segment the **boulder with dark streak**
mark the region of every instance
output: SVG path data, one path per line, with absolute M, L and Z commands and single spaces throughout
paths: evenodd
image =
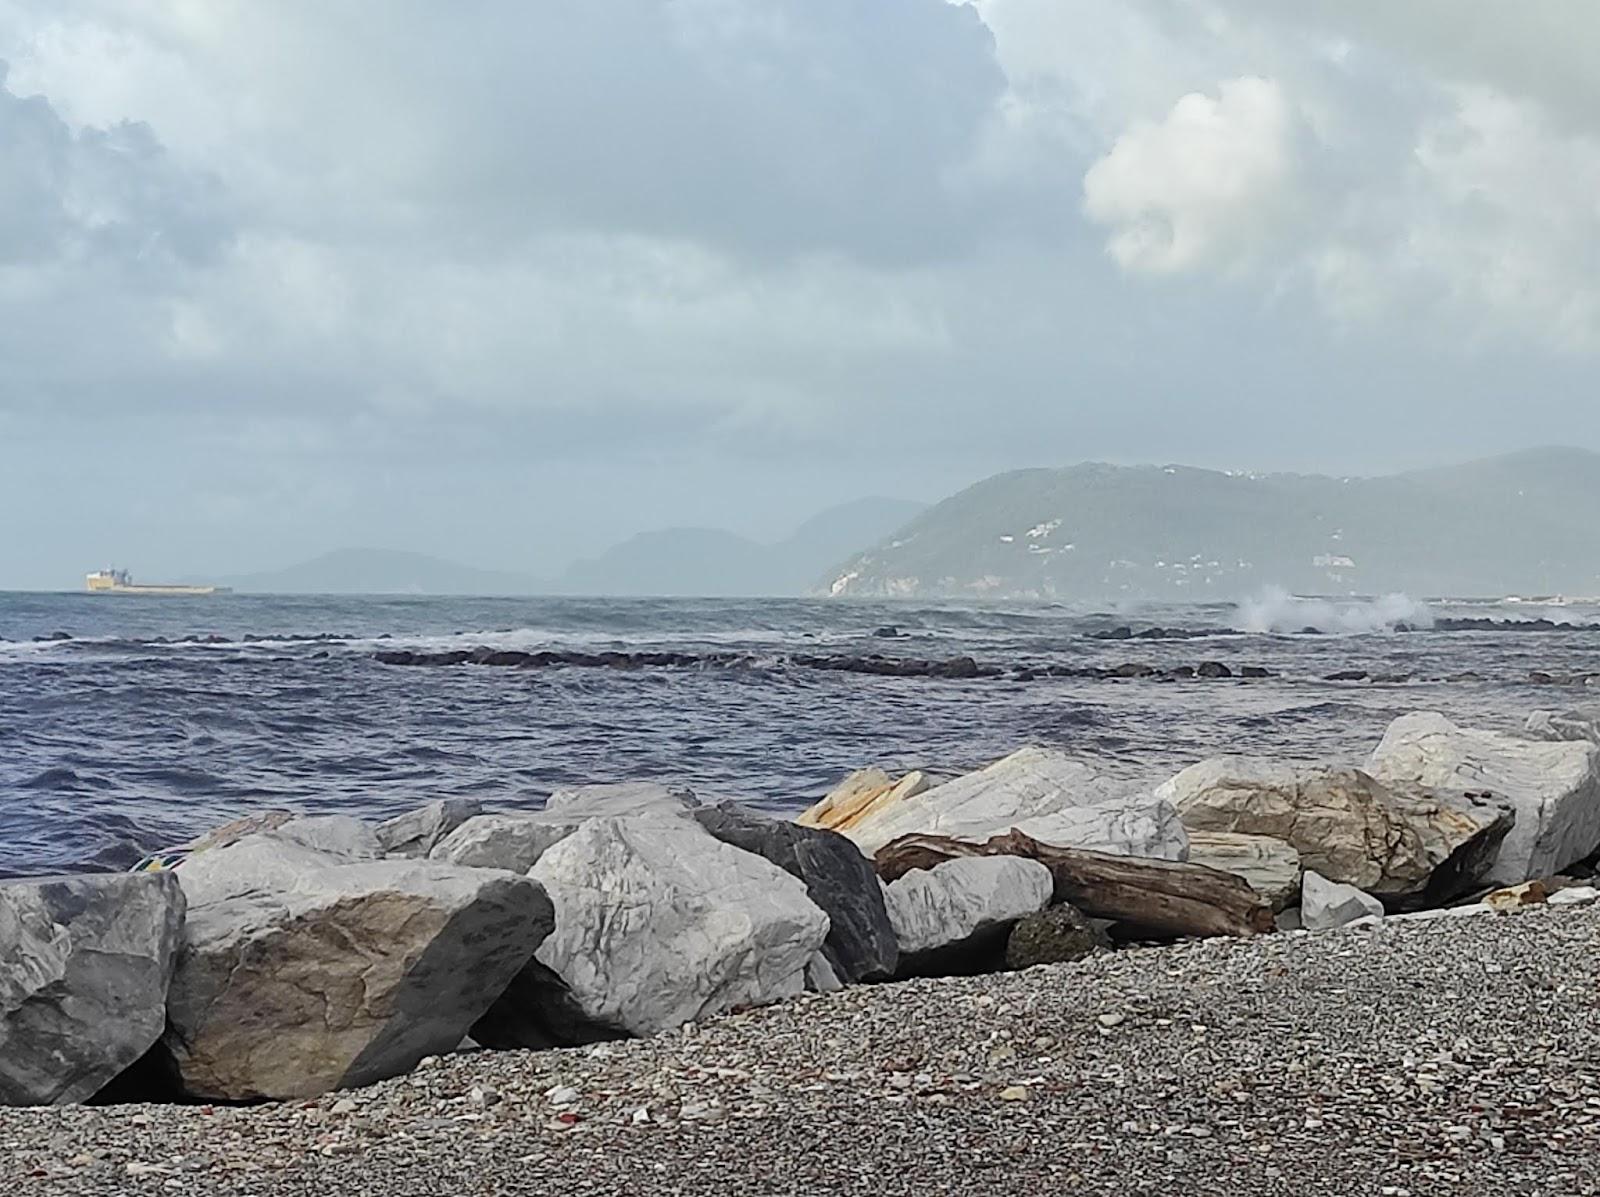
M 852 842 L 837 832 L 769 817 L 732 802 L 696 809 L 691 816 L 716 839 L 765 858 L 804 882 L 810 899 L 828 915 L 831 927 L 822 949 L 837 976 L 846 983 L 892 977 L 898 961 L 897 942 L 885 908 L 882 889 L 871 863 Z

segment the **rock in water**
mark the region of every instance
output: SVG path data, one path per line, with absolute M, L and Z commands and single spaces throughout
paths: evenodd
M 1385 911 L 1381 902 L 1353 886 L 1330 881 L 1309 868 L 1304 875 L 1301 898 L 1300 913 L 1304 927 L 1312 931 L 1333 929 L 1364 917 L 1382 917 Z
M 803 827 L 791 822 L 766 816 L 732 802 L 694 810 L 692 817 L 716 839 L 765 858 L 803 882 L 812 901 L 827 914 L 831 926 L 823 950 L 838 979 L 846 983 L 892 977 L 898 962 L 898 944 L 885 908 L 883 891 L 871 863 L 846 837 L 829 830 Z
M 1497 733 L 1459 728 L 1437 713 L 1419 713 L 1401 717 L 1391 724 L 1371 760 L 1370 769 L 1381 780 L 1469 790 L 1486 790 L 1509 799 L 1516 811 L 1515 823 L 1505 837 L 1485 879 L 1504 886 L 1555 874 L 1600 847 L 1600 746 L 1585 740 L 1540 742 Z
M 1173 802 L 1191 831 L 1239 833 L 1268 836 L 1286 842 L 1298 852 L 1302 865 L 1334 880 L 1360 887 L 1398 908 L 1442 901 L 1470 886 L 1487 872 L 1513 819 L 1505 801 L 1450 786 L 1435 791 L 1421 788 L 1414 781 L 1389 785 L 1360 770 L 1344 768 L 1307 768 L 1251 757 L 1231 756 L 1209 759 L 1182 771 L 1155 791 Z
M 887 805 L 877 805 L 866 817 L 840 829 L 870 855 L 902 834 L 930 834 L 977 842 L 1016 829 L 1045 844 L 1135 856 L 1182 861 L 1187 855 L 1187 835 L 1171 803 L 1124 783 L 1102 778 L 1088 765 L 1056 750 L 1029 746 L 985 768 Z
M 803 883 L 769 861 L 717 840 L 692 820 L 670 814 L 650 813 L 631 817 L 591 819 L 541 856 L 530 875 L 546 889 L 555 905 L 556 930 L 537 951 L 536 966 L 490 1012 L 495 1046 L 547 1044 L 551 1026 L 561 1027 L 569 1042 L 618 1034 L 648 1036 L 742 1005 L 762 1004 L 795 995 L 803 989 L 807 965 L 829 934 L 828 916 L 808 897 Z
M 166 998 L 184 918 L 185 898 L 172 872 L 51 877 L 0 883 L 0 1105 L 64 1104 L 89 1099 L 156 1044 L 166 1023 Z
M 1108 936 L 1071 905 L 1062 903 L 1025 916 L 1012 927 L 1006 942 L 1005 964 L 1008 969 L 1018 970 L 1041 964 L 1077 961 L 1111 946 Z
M 406 1073 L 424 1056 L 451 1051 L 527 962 L 553 925 L 552 905 L 535 883 L 513 874 L 394 859 L 304 869 L 291 886 L 237 894 L 191 907 L 168 1003 L 169 1030 L 165 1038 L 186 1093 L 198 1099 L 232 1100 L 303 1097 Z M 244 843 L 215 855 L 236 854 Z
M 379 844 L 386 855 L 414 858 L 427 857 L 434 847 L 466 821 L 482 813 L 482 803 L 466 799 L 444 799 L 434 801 L 381 823 L 374 829 Z
M 1301 863 L 1299 854 L 1289 842 L 1268 836 L 1228 832 L 1202 831 L 1191 829 L 1189 833 L 1189 862 L 1239 876 L 1279 913 L 1298 899 L 1301 885 Z
M 998 965 L 1010 927 L 1020 919 L 1047 907 L 1055 886 L 1049 869 L 1038 862 L 1014 856 L 953 858 L 930 869 L 914 869 L 886 887 L 885 899 L 901 952 L 900 976 L 933 975 L 988 971 Z

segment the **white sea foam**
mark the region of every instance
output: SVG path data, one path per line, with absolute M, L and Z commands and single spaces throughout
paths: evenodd
M 1235 626 L 1243 631 L 1254 633 L 1297 632 L 1309 627 L 1325 633 L 1340 634 L 1358 634 L 1391 631 L 1401 623 L 1414 627 L 1430 627 L 1435 619 L 1427 605 L 1402 594 L 1390 594 L 1377 599 L 1342 602 L 1296 596 L 1279 587 L 1269 587 L 1258 596 L 1240 603 L 1236 609 Z

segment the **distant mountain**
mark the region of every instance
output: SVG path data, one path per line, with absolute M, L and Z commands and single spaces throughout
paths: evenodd
M 420 553 L 365 548 L 349 548 L 329 552 L 311 560 L 279 570 L 219 579 L 217 583 L 245 593 L 484 595 L 532 594 L 547 591 L 549 586 L 527 575 L 474 568 Z
M 1015 471 L 991 477 L 939 503 L 824 576 L 820 592 L 843 596 L 993 596 L 1098 600 L 1115 598 L 1230 599 L 1274 584 L 1305 593 L 1378 593 L 1403 590 L 1414 595 L 1600 594 L 1600 455 L 1576 449 L 1536 449 L 1448 468 L 1369 478 L 1219 472 L 1180 466 L 1124 467 L 1101 464 Z
M 861 546 L 880 540 L 925 510 L 925 505 L 905 500 L 869 498 L 829 509 L 809 520 L 783 541 L 769 546 L 730 532 L 701 528 L 675 528 L 639 534 L 593 558 L 574 564 L 560 581 L 560 589 L 570 593 L 677 596 L 777 596 L 806 594 L 821 572 Z

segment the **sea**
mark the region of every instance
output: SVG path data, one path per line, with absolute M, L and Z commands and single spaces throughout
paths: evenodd
M 0 592 L 0 877 L 122 867 L 240 814 L 272 808 L 384 818 L 435 798 L 466 797 L 500 808 L 537 808 L 554 788 L 586 783 L 657 779 L 792 814 L 862 765 L 952 773 L 977 767 L 1028 743 L 1064 748 L 1110 775 L 1155 781 L 1211 754 L 1240 753 L 1300 761 L 1361 762 L 1396 715 L 1430 709 L 1474 726 L 1517 730 L 1532 711 L 1579 705 L 1600 668 L 1600 606 L 1592 602 L 1451 602 L 1388 598 L 1332 600 L 1267 593 L 1239 603 L 1084 605 L 1002 602 L 673 599 L 247 596 L 165 597 Z M 511 668 L 472 663 L 414 666 L 385 663 L 399 650 L 433 655 L 478 648 L 591 655 L 593 663 Z M 962 679 L 815 668 L 816 659 L 944 660 L 964 656 L 1002 675 Z M 604 653 L 669 653 L 674 663 L 619 666 Z M 1220 663 L 1232 678 L 1171 677 L 1171 670 Z M 1080 674 L 1126 666 L 1154 668 L 1154 677 L 1104 678 Z M 1248 665 L 1272 676 L 1238 677 Z

